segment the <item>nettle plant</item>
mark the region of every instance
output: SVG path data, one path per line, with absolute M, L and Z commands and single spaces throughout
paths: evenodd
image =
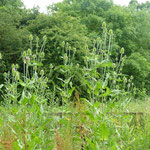
M 29 38 L 30 40 L 30 48 L 22 53 L 23 67 L 23 73 L 19 72 L 19 66 L 18 64 L 14 64 L 12 65 L 12 69 L 8 73 L 4 72 L 5 84 L 5 89 L 3 93 L 4 103 L 9 104 L 24 104 L 22 105 L 37 103 L 41 104 L 45 102 L 46 102 L 46 98 L 48 95 L 48 85 L 47 87 L 48 78 L 46 78 L 44 74 L 44 70 L 42 68 L 43 64 L 42 63 L 45 57 L 44 48 L 46 41 L 46 36 L 43 37 L 43 43 L 40 49 L 39 44 L 39 39 L 37 36 L 36 41 L 36 50 L 34 50 L 33 43 L 33 37 L 31 34 Z

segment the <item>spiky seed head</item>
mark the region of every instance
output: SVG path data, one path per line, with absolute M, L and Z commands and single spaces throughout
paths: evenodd
M 131 75 L 130 79 L 133 80 L 135 78 Z
M 69 46 L 69 43 L 67 41 L 66 46 Z
M 44 70 L 41 70 L 40 73 L 41 76 L 45 75 L 44 74 Z
M 13 63 L 12 65 L 12 69 L 15 69 L 15 65 Z
M 111 30 L 113 29 L 109 30 L 109 35 L 113 35 L 113 30 Z
M 22 55 L 24 57 L 26 57 L 26 51 L 24 51 Z
M 50 69 L 53 69 L 53 65 L 51 63 L 50 65 Z
M 96 40 L 94 40 L 93 43 L 96 44 Z
M 30 57 L 31 53 L 31 49 L 28 49 L 27 51 L 27 55 L 29 55 Z
M 79 68 L 79 64 L 77 64 L 77 68 Z
M 63 48 L 65 46 L 65 42 L 63 40 L 62 45 Z
M 105 29 L 106 29 L 106 22 L 103 22 L 102 24 L 102 28 Z
M 96 52 L 96 48 L 93 48 L 93 52 Z
M 127 78 L 125 76 L 123 79 L 124 83 L 127 83 Z
M 40 84 L 42 82 L 42 78 L 39 78 L 38 81 Z
M 19 67 L 18 63 L 17 65 L 16 63 L 15 68 L 18 69 Z
M 6 79 L 8 74 L 6 72 L 5 71 L 3 75 Z
M 2 58 L 2 54 L 0 52 L 0 61 Z
M 33 36 L 34 35 L 30 34 L 29 39 L 31 42 L 33 40 Z
M 67 62 L 68 61 L 68 57 L 66 53 L 64 55 L 64 61 Z
M 34 66 L 34 70 L 37 71 L 37 66 Z
M 43 51 L 41 54 L 41 58 L 44 58 L 45 57 L 45 53 Z
M 121 54 L 124 54 L 124 48 L 121 48 Z
M 84 59 L 85 59 L 85 62 L 88 62 L 88 57 L 86 55 Z
M 20 75 L 18 71 L 16 71 L 15 74 L 15 79 L 17 82 L 20 78 Z
M 76 48 L 73 48 L 74 55 L 76 52 Z

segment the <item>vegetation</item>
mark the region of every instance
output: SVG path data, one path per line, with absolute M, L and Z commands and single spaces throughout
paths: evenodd
M 150 135 L 149 131 L 150 127 L 149 123 L 150 119 L 148 112 L 141 112 L 135 98 L 143 100 L 149 93 L 150 60 L 149 45 L 149 20 L 150 16 L 149 9 L 149 3 L 139 4 L 134 0 L 131 1 L 128 7 L 116 6 L 112 1 L 102 0 L 96 0 L 92 1 L 86 0 L 65 0 L 61 3 L 56 4 L 48 7 L 48 14 L 40 13 L 36 7 L 30 10 L 24 8 L 20 0 L 0 1 L 0 23 L 2 28 L 0 30 L 1 37 L 0 54 L 1 79 L 0 90 L 1 94 L 0 113 L 0 148 L 8 150 L 14 149 L 17 150 L 23 149 L 28 150 L 36 149 L 69 150 L 91 150 L 107 149 L 114 150 L 125 149 L 132 150 L 150 149 Z M 140 102 L 141 106 L 145 107 L 144 102 Z

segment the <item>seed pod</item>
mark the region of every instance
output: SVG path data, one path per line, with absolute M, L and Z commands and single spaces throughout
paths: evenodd
M 62 45 L 63 48 L 65 46 L 65 42 L 63 40 Z
M 121 48 L 121 54 L 124 54 L 124 48 Z
M 45 53 L 43 51 L 41 54 L 41 58 L 44 58 L 45 57 Z
M 64 60 L 66 64 L 68 60 L 68 58 L 67 54 L 64 54 Z
M 113 35 L 113 30 L 109 30 L 109 35 Z
M 26 57 L 26 51 L 24 51 L 22 55 L 24 57 Z
M 44 74 L 44 70 L 41 70 L 40 73 L 41 76 L 45 75 Z
M 37 71 L 37 66 L 34 66 L 34 70 Z
M 102 28 L 105 29 L 106 29 L 106 23 L 104 21 L 102 24 Z
M 13 63 L 12 65 L 12 69 L 15 69 L 15 65 Z
M 17 63 L 15 67 L 17 70 L 19 67 L 19 65 Z
M 28 55 L 30 56 L 31 54 L 31 49 L 28 49 L 27 54 Z
M 50 63 L 50 69 L 54 68 L 53 67 L 52 63 L 51 65 Z
M 131 75 L 130 79 L 133 80 L 135 78 Z
M 15 79 L 17 82 L 20 78 L 20 75 L 18 71 L 16 71 L 15 74 Z
M 3 75 L 6 79 L 8 74 L 6 72 L 5 71 Z
M 125 76 L 123 79 L 124 83 L 127 83 L 127 78 Z

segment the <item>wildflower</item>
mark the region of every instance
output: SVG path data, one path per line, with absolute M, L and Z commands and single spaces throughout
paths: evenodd
M 29 57 L 25 57 L 26 63 L 29 64 L 30 62 L 30 58 Z

